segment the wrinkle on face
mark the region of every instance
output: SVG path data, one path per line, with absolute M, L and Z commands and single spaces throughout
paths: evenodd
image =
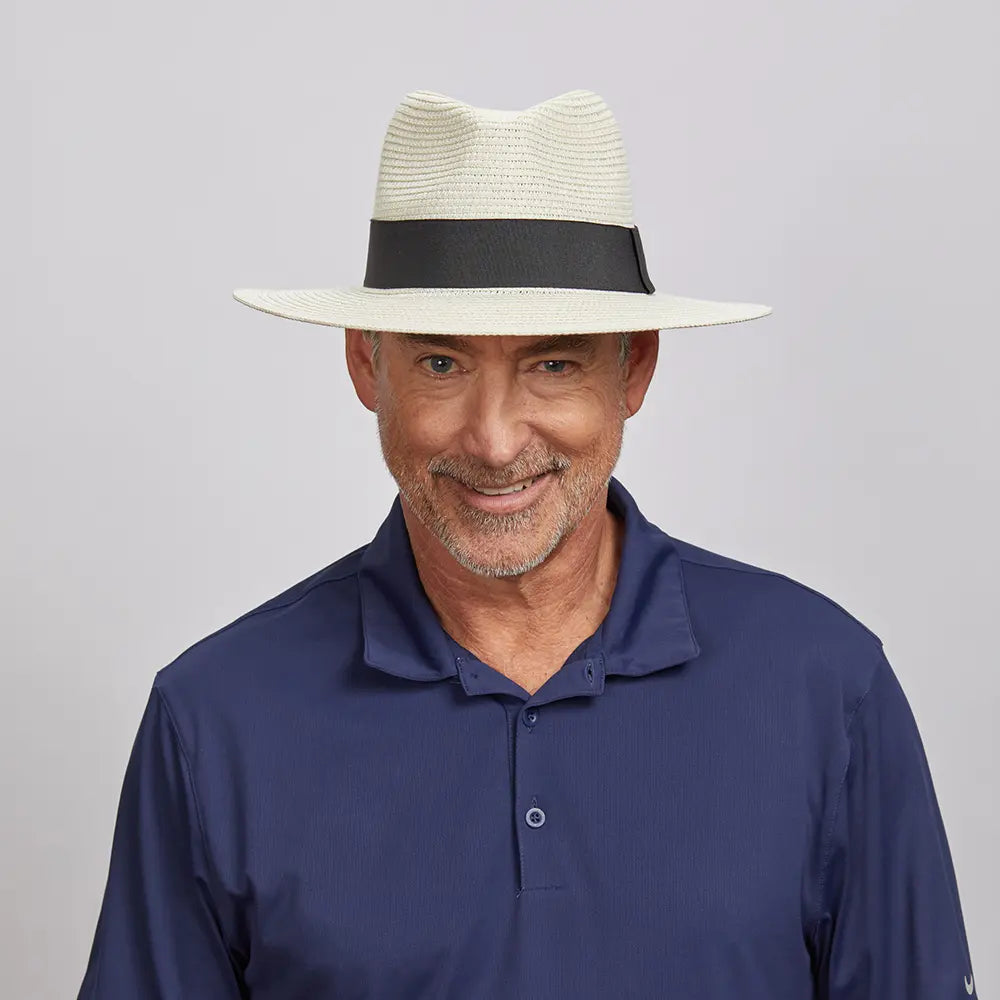
M 606 506 L 607 486 L 620 454 L 626 419 L 639 408 L 655 362 L 657 331 L 648 331 L 654 342 L 639 353 L 640 371 L 619 361 L 619 334 L 563 335 L 554 337 L 381 334 L 378 356 L 365 367 L 362 350 L 348 356 L 359 397 L 376 412 L 383 459 L 399 487 L 403 511 L 422 582 L 441 616 L 463 621 L 466 633 L 549 627 L 599 598 L 610 599 L 599 574 L 614 571 L 615 519 Z M 470 505 L 463 484 L 498 489 L 546 470 L 553 475 L 543 496 L 526 510 L 504 513 L 485 511 Z

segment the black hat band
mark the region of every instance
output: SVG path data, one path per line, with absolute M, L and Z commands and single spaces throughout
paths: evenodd
M 648 276 L 638 228 L 571 220 L 525 219 L 457 219 L 371 220 L 365 288 L 394 288 L 553 287 L 651 293 L 655 290 Z

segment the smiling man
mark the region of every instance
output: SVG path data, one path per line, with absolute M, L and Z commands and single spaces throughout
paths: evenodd
M 769 306 L 695 299 L 654 291 L 632 213 L 623 146 L 612 114 L 598 94 L 577 89 L 518 112 L 481 108 L 429 91 L 407 94 L 384 139 L 363 287 L 330 289 L 237 289 L 237 300 L 283 318 L 344 328 L 347 367 L 360 404 L 375 414 L 382 454 L 399 491 L 374 538 L 194 644 L 156 673 L 125 772 L 105 894 L 80 995 L 83 1000 L 618 1000 L 932 1000 L 973 996 L 975 987 L 950 851 L 915 719 L 878 636 L 833 600 L 777 572 L 746 564 L 666 534 L 614 475 L 626 421 L 638 414 L 653 377 L 661 331 L 752 320 L 769 314 Z
M 620 453 L 625 419 L 638 411 L 652 377 L 658 350 L 658 331 L 535 338 L 522 336 L 457 337 L 346 330 L 346 354 L 352 380 L 363 405 L 376 412 L 383 456 L 405 502 L 402 510 L 421 580 L 447 633 L 533 694 L 605 617 L 610 604 L 620 559 L 623 523 L 607 506 L 607 487 Z

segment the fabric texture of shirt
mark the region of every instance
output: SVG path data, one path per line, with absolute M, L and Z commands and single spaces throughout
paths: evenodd
M 701 1000 L 967 1000 L 976 990 L 952 860 L 918 727 L 879 637 L 829 598 L 786 576 L 730 559 L 670 536 L 644 517 L 630 493 L 612 477 L 607 505 L 626 524 L 618 577 L 607 617 L 533 696 L 445 633 L 420 583 L 398 496 L 373 540 L 196 643 L 156 673 L 123 778 L 107 880 L 79 1000 L 582 1000 L 690 998 Z

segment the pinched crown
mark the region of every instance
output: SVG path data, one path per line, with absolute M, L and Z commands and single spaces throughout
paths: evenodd
M 566 219 L 625 226 L 633 226 L 631 192 L 625 152 L 616 120 L 602 98 L 592 91 L 577 89 L 515 112 L 480 108 L 436 92 L 419 90 L 407 94 L 391 117 L 383 144 L 372 217 L 378 220 L 492 218 Z

